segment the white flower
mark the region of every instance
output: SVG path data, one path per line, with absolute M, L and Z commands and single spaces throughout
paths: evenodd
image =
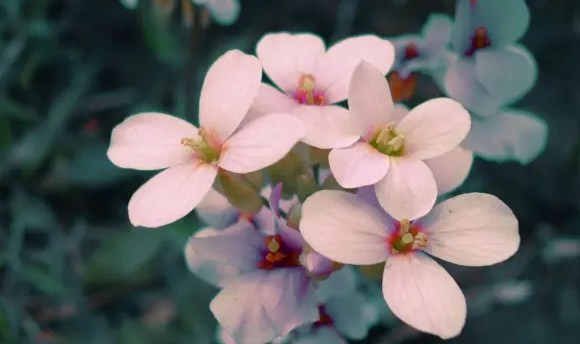
M 308 144 L 320 148 L 331 148 L 348 146 L 357 140 L 357 134 L 353 132 L 347 110 L 335 104 L 347 98 L 349 80 L 358 64 L 364 59 L 376 66 L 384 76 L 394 61 L 394 48 L 389 41 L 370 35 L 347 38 L 326 50 L 324 42 L 317 36 L 309 34 L 297 34 L 279 33 L 265 35 L 257 45 L 257 55 L 267 75 L 280 90 L 263 83 L 249 114 L 251 118 L 264 114 L 278 111 L 291 113 L 303 120 L 306 126 L 307 133 L 303 141 Z
M 512 256 L 519 246 L 518 223 L 512 212 L 503 202 L 491 195 L 475 193 L 461 195 L 447 200 L 438 205 L 427 216 L 411 221 L 407 219 L 395 221 L 380 210 L 353 194 L 341 191 L 325 190 L 316 193 L 305 201 L 302 209 L 303 215 L 300 225 L 301 232 L 306 241 L 316 250 L 333 260 L 347 264 L 370 265 L 386 261 L 383 279 L 383 294 L 388 305 L 394 314 L 408 324 L 422 331 L 438 335 L 443 338 L 450 338 L 459 334 L 464 324 L 466 316 L 466 303 L 463 294 L 451 276 L 424 252 L 452 263 L 469 266 L 483 266 L 498 263 Z
M 433 99 L 418 106 L 407 115 L 401 116 L 400 110 L 394 109 L 388 85 L 381 72 L 367 62 L 362 62 L 355 71 L 350 85 L 349 96 L 349 105 L 353 123 L 361 137 L 360 141 L 347 148 L 333 149 L 328 157 L 332 172 L 339 184 L 346 188 L 353 188 L 369 185 L 375 185 L 376 194 L 380 203 L 390 215 L 398 219 L 419 217 L 425 214 L 433 207 L 437 194 L 437 186 L 432 172 L 423 160 L 434 158 L 449 152 L 459 145 L 469 131 L 470 119 L 468 112 L 458 103 L 448 98 Z
M 132 197 L 128 205 L 130 222 L 135 226 L 158 227 L 175 221 L 186 215 L 199 204 L 211 187 L 220 168 L 235 173 L 246 173 L 258 170 L 272 164 L 285 155 L 304 134 L 303 123 L 293 116 L 285 114 L 271 114 L 252 121 L 238 128 L 259 88 L 261 76 L 261 66 L 255 57 L 234 50 L 226 53 L 213 64 L 207 73 L 201 93 L 199 110 L 201 127 L 197 128 L 184 120 L 160 113 L 144 113 L 131 116 L 113 130 L 108 156 L 111 161 L 119 167 L 145 170 L 166 169 L 155 176 L 142 186 Z

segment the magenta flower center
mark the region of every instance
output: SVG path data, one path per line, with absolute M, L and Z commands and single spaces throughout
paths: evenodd
M 491 42 L 489 38 L 488 31 L 485 27 L 478 27 L 472 37 L 470 45 L 465 52 L 465 56 L 473 56 L 477 50 L 486 48 L 491 46 Z
M 283 239 L 279 234 L 267 236 L 264 240 L 265 248 L 263 252 L 263 259 L 258 264 L 258 268 L 266 270 L 271 270 L 276 268 L 295 267 L 300 266 L 299 258 L 301 253 L 300 251 L 294 250 L 284 243 Z
M 405 219 L 397 223 L 398 230 L 389 238 L 388 243 L 390 246 L 393 254 L 400 253 L 408 253 L 427 246 L 428 242 L 427 234 L 422 231 L 418 226 L 414 225 L 409 220 Z
M 405 52 L 404 59 L 405 61 L 409 61 L 419 57 L 420 55 L 419 50 L 416 44 L 411 42 L 405 47 Z
M 326 309 L 326 305 L 321 304 L 319 305 L 318 306 L 319 316 L 319 320 L 318 320 L 312 325 L 317 326 L 333 325 L 334 324 L 334 320 L 328 313 Z
M 299 104 L 316 105 L 325 105 L 326 103 L 324 93 L 320 91 L 316 90 L 316 84 L 314 76 L 311 74 L 305 74 L 300 77 L 299 81 L 298 86 L 295 92 L 294 97 Z

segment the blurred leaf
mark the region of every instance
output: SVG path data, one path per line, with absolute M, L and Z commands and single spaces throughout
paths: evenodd
M 32 284 L 36 288 L 40 291 L 46 294 L 54 296 L 60 296 L 64 295 L 66 291 L 65 287 L 60 280 L 45 269 L 38 266 L 30 265 L 23 265 L 21 272 L 22 279 Z
M 183 58 L 183 52 L 180 48 L 181 44 L 177 38 L 178 37 L 171 29 L 170 16 L 166 13 L 153 6 L 146 6 L 142 12 L 141 26 L 143 31 L 143 36 L 147 44 L 161 62 L 171 65 L 178 65 Z
M 165 244 L 169 238 L 169 234 L 162 229 L 158 230 L 145 230 L 136 229 L 120 233 L 106 241 L 91 255 L 88 261 L 87 266 L 86 280 L 90 283 L 114 283 L 136 282 L 145 280 L 149 277 L 147 268 L 161 248 Z
M 0 304 L 0 343 L 1 341 L 2 343 L 4 338 L 8 338 L 10 334 L 10 320 L 7 309 L 5 307 L 1 302 Z
M 140 343 L 138 344 L 158 343 L 155 339 L 149 332 L 146 326 L 143 324 L 138 323 L 134 321 L 125 321 L 122 325 L 119 332 L 118 339 L 118 343 Z

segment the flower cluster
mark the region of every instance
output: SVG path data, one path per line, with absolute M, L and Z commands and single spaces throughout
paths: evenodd
M 535 65 L 530 54 L 514 42 L 525 32 L 529 16 L 523 0 L 458 0 L 456 21 L 439 14 L 429 19 L 423 34 L 389 40 L 370 35 L 347 38 L 328 48 L 315 34 L 268 33 L 258 42 L 255 57 L 233 49 L 224 54 L 209 68 L 201 91 L 198 127 L 178 118 L 157 112 L 132 115 L 113 130 L 108 156 L 117 167 L 161 171 L 135 192 L 128 204 L 129 219 L 134 226 L 159 227 L 180 219 L 195 209 L 208 226 L 191 237 L 185 247 L 186 262 L 195 275 L 221 289 L 209 306 L 219 323 L 218 336 L 224 343 L 294 342 L 299 343 L 338 343 L 364 338 L 370 328 L 378 323 L 381 313 L 355 265 L 381 267 L 383 298 L 394 315 L 416 329 L 445 338 L 457 336 L 465 324 L 467 309 L 465 298 L 455 281 L 432 257 L 465 266 L 493 265 L 511 257 L 519 247 L 518 221 L 507 205 L 490 194 L 470 193 L 448 198 L 444 195 L 460 186 L 470 171 L 474 153 L 487 158 L 528 162 L 541 151 L 546 134 L 543 124 L 531 116 L 505 108 L 529 90 L 535 79 Z M 416 73 L 428 73 L 449 97 L 431 99 L 409 110 L 401 101 L 413 97 Z M 262 81 L 262 70 L 271 83 Z

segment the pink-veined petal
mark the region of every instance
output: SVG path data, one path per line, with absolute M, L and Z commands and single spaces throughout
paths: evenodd
M 434 158 L 428 159 L 424 161 L 430 169 L 435 179 L 437 186 L 438 194 L 444 194 L 454 190 L 464 182 L 470 172 L 473 160 L 473 152 L 458 146 L 449 152 Z
M 322 59 L 318 61 L 316 72 L 314 75 L 317 79 L 317 83 L 324 92 L 326 99 L 331 103 L 342 101 L 348 96 L 348 87 L 353 73 L 358 64 L 363 61 L 366 61 L 378 68 L 383 75 L 387 73 L 393 64 L 395 57 L 394 47 L 389 41 L 373 35 L 363 35 L 356 37 L 351 37 L 343 40 L 330 47 Z
M 412 220 L 424 215 L 431 210 L 435 202 L 437 195 L 437 185 L 432 173 L 425 163 L 419 160 L 400 158 L 391 158 L 389 169 L 385 178 L 375 184 L 375 190 L 378 201 L 387 213 L 394 218 L 398 220 L 406 219 Z
M 325 49 L 325 45 L 320 37 L 310 34 L 301 34 L 275 33 L 273 34 L 267 34 L 261 38 L 257 45 L 256 52 L 265 72 L 272 81 L 281 89 L 287 93 L 295 92 L 300 78 L 303 74 L 313 74 L 317 61 L 324 55 Z
M 470 193 L 454 197 L 439 204 L 426 216 L 419 220 L 420 225 L 428 234 L 428 244 L 424 251 L 444 260 L 457 264 L 471 266 L 482 266 L 494 264 L 505 260 L 513 255 L 519 247 L 518 221 L 508 206 L 496 197 L 488 194 L 478 193 Z
M 360 136 L 365 136 L 375 131 L 379 126 L 384 125 L 391 120 L 390 116 L 393 111 L 393 102 L 388 83 L 382 72 L 368 62 L 364 61 L 358 65 L 353 74 L 349 87 L 348 103 L 350 112 L 353 119 L 353 124 L 358 126 Z
M 293 98 L 273 87 L 267 84 L 262 83 L 259 89 L 258 93 L 251 106 L 241 125 L 242 126 L 260 117 L 274 113 L 291 113 L 296 107 L 301 106 Z
M 261 83 L 262 70 L 259 61 L 254 57 L 237 50 L 230 50 L 215 61 L 206 74 L 200 97 L 199 117 L 201 127 L 218 136 L 223 142 L 235 131 L 244 117 L 257 94 Z
M 428 101 L 418 106 L 409 112 L 396 126 L 396 130 L 405 136 L 405 148 L 404 155 L 407 157 L 421 160 L 431 158 L 441 155 L 450 151 L 461 143 L 468 133 L 470 128 L 470 115 L 461 104 L 449 98 L 436 98 Z
M 348 111 L 340 106 L 331 105 L 325 106 L 307 105 L 303 105 L 296 108 L 292 113 L 297 116 L 304 122 L 306 129 L 306 134 L 302 141 L 309 145 L 323 149 L 341 148 L 346 147 L 356 142 L 359 138 L 357 131 L 352 125 L 352 121 Z
M 295 328 L 305 323 L 313 322 L 318 319 L 317 299 L 311 280 L 301 268 L 286 268 L 268 271 L 260 270 L 246 274 L 228 284 L 216 296 L 210 304 L 210 309 L 227 334 L 240 343 L 267 343 L 280 336 L 284 337 Z
M 307 243 L 320 253 L 335 261 L 348 264 L 365 265 L 371 265 L 385 261 L 388 255 L 388 246 L 386 239 L 390 230 L 388 221 L 379 211 L 356 196 L 347 192 L 334 190 L 322 190 L 307 198 L 302 207 L 302 217 L 300 223 L 300 230 Z
M 289 152 L 296 142 L 304 136 L 305 130 L 302 121 L 294 116 L 287 114 L 273 114 L 256 119 L 241 128 L 225 143 L 220 157 L 219 166 L 224 169 L 236 173 L 247 173 L 255 171 L 268 166 L 276 162 Z
M 183 119 L 160 113 L 141 113 L 127 118 L 113 129 L 110 146 L 107 153 L 110 160 L 119 167 L 146 170 L 160 169 L 180 164 L 192 160 L 194 155 L 190 149 L 181 144 L 182 138 L 197 138 L 197 128 Z
M 386 302 L 393 313 L 404 322 L 421 331 L 433 334 L 445 339 L 456 337 L 461 331 L 466 321 L 466 303 L 464 295 L 454 280 L 439 264 L 429 257 L 420 253 L 418 254 L 396 254 L 388 258 L 383 277 L 383 292 Z
M 162 226 L 173 222 L 183 217 L 193 210 L 203 198 L 211 187 L 217 174 L 217 167 L 197 162 L 190 162 L 180 165 L 171 167 L 157 174 L 138 189 L 132 196 L 128 206 L 129 218 L 133 225 L 153 228 Z
M 375 184 L 386 176 L 389 166 L 389 157 L 379 152 L 366 142 L 358 142 L 347 148 L 333 149 L 329 155 L 329 164 L 333 174 L 339 184 L 345 188 L 355 188 Z

